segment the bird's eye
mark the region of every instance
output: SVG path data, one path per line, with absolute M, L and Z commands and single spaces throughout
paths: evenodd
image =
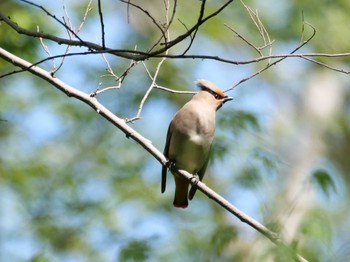
M 210 89 L 206 89 L 204 90 L 210 93 L 210 94 L 214 96 L 214 98 L 218 100 L 223 98 L 223 97 L 214 91 Z

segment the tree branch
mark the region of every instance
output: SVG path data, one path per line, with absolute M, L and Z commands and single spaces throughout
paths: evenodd
M 262 69 L 263 71 L 286 58 L 294 57 L 295 58 L 301 58 L 308 61 L 328 68 L 335 71 L 347 74 L 350 74 L 350 71 L 333 67 L 312 59 L 306 59 L 309 57 L 327 57 L 331 58 L 342 57 L 350 57 L 350 53 L 337 53 L 333 54 L 323 53 L 314 53 L 296 54 L 295 52 L 305 45 L 309 40 L 304 41 L 297 50 L 288 54 L 261 56 L 257 58 L 243 61 L 239 61 L 217 56 L 199 55 L 170 54 L 162 52 L 169 50 L 170 47 L 176 44 L 180 41 L 191 35 L 194 30 L 198 29 L 199 26 L 207 20 L 221 12 L 225 7 L 234 0 L 229 1 L 215 12 L 199 21 L 203 21 L 191 28 L 184 34 L 179 36 L 174 40 L 168 42 L 165 48 L 149 53 L 137 50 L 117 49 L 105 48 L 102 46 L 91 42 L 80 40 L 79 41 L 57 37 L 53 35 L 35 31 L 28 30 L 21 27 L 14 22 L 8 17 L 1 12 L 0 13 L 0 21 L 3 21 L 18 33 L 33 37 L 47 39 L 55 42 L 59 44 L 65 44 L 69 46 L 77 46 L 89 48 L 89 51 L 83 52 L 70 53 L 52 56 L 33 64 L 37 65 L 48 60 L 61 57 L 82 55 L 101 54 L 106 53 L 135 61 L 143 61 L 152 57 L 180 59 L 205 59 L 217 61 L 230 64 L 239 65 L 255 63 L 267 60 L 278 59 L 277 61 L 268 64 L 266 69 Z M 0 78 L 4 76 L 24 71 L 23 70 L 19 70 L 0 76 Z M 67 29 L 67 24 L 63 26 Z M 173 18 L 173 14 L 170 21 L 171 22 Z M 170 24 L 169 22 L 167 29 L 168 29 Z M 236 86 L 242 82 L 240 82 L 234 86 Z M 257 72 L 257 75 L 262 72 Z M 303 24 L 308 24 L 304 22 Z
M 103 49 L 105 49 L 105 33 L 104 26 L 103 15 L 101 3 L 101 0 L 98 0 L 98 10 L 100 19 L 101 29 L 102 46 Z
M 104 48 L 100 45 L 96 44 L 92 42 L 80 40 L 78 41 L 54 36 L 50 34 L 28 30 L 21 27 L 16 23 L 14 22 L 8 17 L 1 12 L 0 13 L 0 21 L 3 21 L 18 33 L 26 35 L 31 37 L 42 38 L 50 40 L 55 42 L 59 44 L 67 44 L 65 45 L 84 47 L 88 48 L 90 50 L 85 54 L 100 53 L 109 53 L 123 58 L 135 60 L 143 60 L 149 58 L 149 56 L 147 53 L 133 50 L 122 50 L 116 49 Z
M 154 157 L 163 165 L 166 165 L 168 161 L 160 151 L 153 145 L 151 141 L 145 138 L 140 134 L 129 126 L 124 120 L 115 115 L 100 103 L 96 98 L 91 96 L 72 87 L 57 78 L 53 77 L 50 73 L 12 54 L 1 48 L 0 49 L 0 57 L 12 64 L 26 70 L 51 84 L 68 96 L 73 97 L 83 102 L 91 107 L 99 114 L 115 126 L 125 134 L 127 138 L 133 139 Z M 252 218 L 247 215 L 211 189 L 201 182 L 196 180 L 192 174 L 182 170 L 178 170 L 174 167 L 171 167 L 172 171 L 177 173 L 185 178 L 193 185 L 206 195 L 239 219 L 255 229 L 278 246 L 287 250 L 297 261 L 305 262 L 308 260 L 297 254 L 280 239 L 277 234 L 273 232 Z

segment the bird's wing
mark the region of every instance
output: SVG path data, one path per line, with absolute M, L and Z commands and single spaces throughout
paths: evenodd
M 169 155 L 169 147 L 172 134 L 172 126 L 170 123 L 167 133 L 166 142 L 165 147 L 163 152 L 164 156 L 168 159 Z M 167 170 L 167 166 L 163 164 L 162 169 L 161 187 L 161 193 L 164 193 L 166 188 L 166 182 Z
M 207 168 L 211 153 L 211 150 L 210 150 L 206 160 L 203 166 L 197 173 L 198 176 L 200 181 L 202 181 L 203 178 Z M 197 188 L 197 186 L 191 186 L 191 188 L 189 192 L 189 199 L 192 200 L 196 192 Z

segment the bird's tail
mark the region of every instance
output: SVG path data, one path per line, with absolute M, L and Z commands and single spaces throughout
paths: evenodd
M 188 194 L 189 182 L 187 181 L 183 178 L 175 175 L 174 177 L 175 183 L 175 195 L 173 205 L 178 208 L 186 208 L 188 205 Z

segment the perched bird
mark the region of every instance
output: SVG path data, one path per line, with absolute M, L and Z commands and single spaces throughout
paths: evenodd
M 198 80 L 196 84 L 201 90 L 177 112 L 169 125 L 164 152 L 164 156 L 168 159 L 169 163 L 173 165 L 178 169 L 185 170 L 190 173 L 197 176 L 202 180 L 207 167 L 211 145 L 213 141 L 215 128 L 215 118 L 216 112 L 224 103 L 233 99 L 227 96 L 217 87 L 212 83 L 206 80 Z M 196 191 L 196 187 L 192 187 L 189 193 L 189 183 L 185 178 L 181 177 L 177 174 L 173 173 L 175 184 L 175 189 L 174 206 L 180 208 L 186 208 L 188 205 L 188 197 L 191 201 Z M 163 193 L 166 188 L 166 183 L 167 167 L 163 165 L 162 172 L 161 192 Z

